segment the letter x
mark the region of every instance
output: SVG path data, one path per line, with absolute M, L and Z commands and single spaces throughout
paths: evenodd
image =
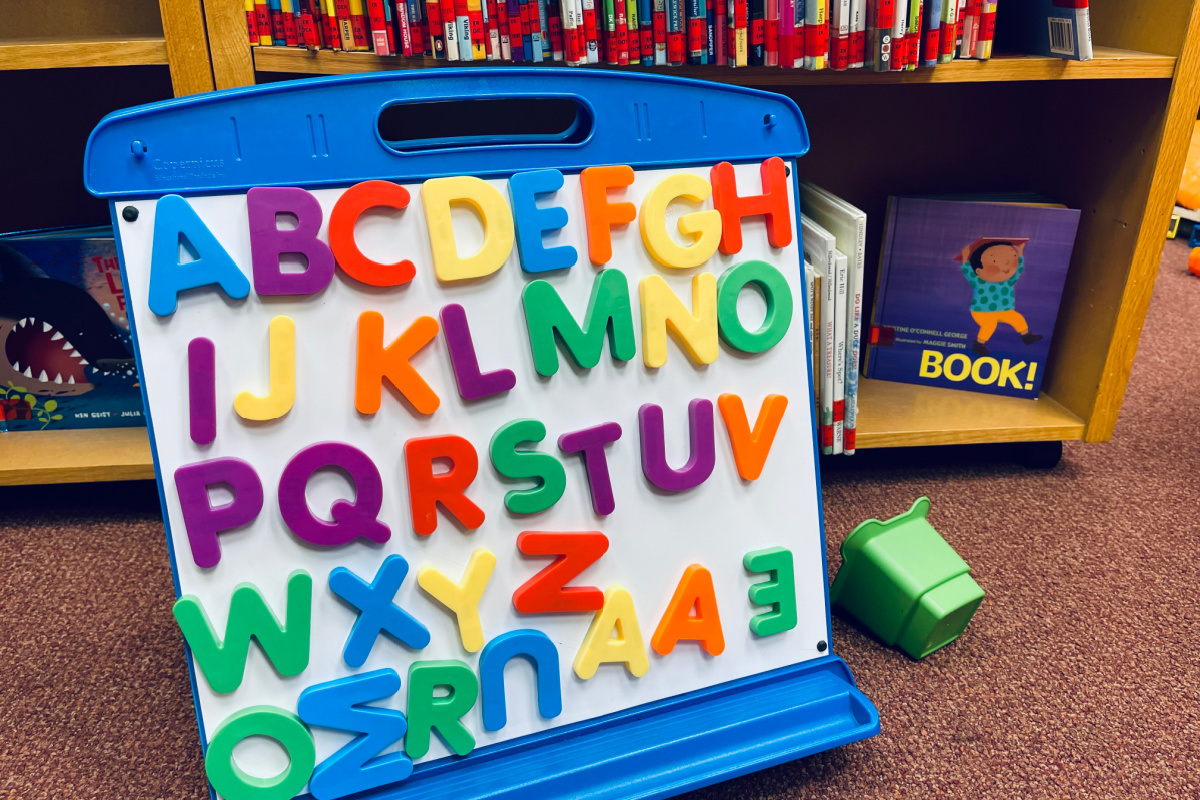
M 345 567 L 337 567 L 329 574 L 329 588 L 340 598 L 357 609 L 359 613 L 345 644 L 343 654 L 345 662 L 352 667 L 362 667 L 381 632 L 385 632 L 411 648 L 421 650 L 430 643 L 430 634 L 426 627 L 392 601 L 409 571 L 409 563 L 401 555 L 392 555 L 386 558 L 370 584 Z

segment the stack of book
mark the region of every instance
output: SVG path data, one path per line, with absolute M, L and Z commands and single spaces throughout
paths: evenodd
M 858 380 L 863 312 L 863 292 L 865 261 L 866 214 L 833 194 L 806 181 L 800 183 L 801 228 L 806 280 L 810 343 L 813 357 L 812 372 L 821 454 L 854 454 L 856 444 Z
M 380 56 L 430 57 L 452 61 L 556 62 L 571 65 L 670 65 L 763 66 L 810 69 L 898 71 L 935 66 L 958 58 L 985 59 L 992 57 L 997 3 L 980 0 L 268 0 L 244 0 L 250 44 L 373 52 Z M 1031 52 L 1085 60 L 1091 57 L 1086 0 L 1076 0 L 1065 16 L 1048 1 L 1047 10 L 1018 9 L 1025 19 Z

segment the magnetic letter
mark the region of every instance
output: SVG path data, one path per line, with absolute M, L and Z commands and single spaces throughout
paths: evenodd
M 410 363 L 412 357 L 435 338 L 438 332 L 438 323 L 431 316 L 418 317 L 404 333 L 385 348 L 384 343 L 384 318 L 379 312 L 365 311 L 359 317 L 355 402 L 356 409 L 362 414 L 374 414 L 380 409 L 382 394 L 382 381 L 386 378 L 412 405 L 417 412 L 426 415 L 434 413 L 440 405 L 439 397 Z
M 579 326 L 552 285 L 540 279 L 528 284 L 523 291 L 523 304 L 536 371 L 546 377 L 554 375 L 559 367 L 556 333 L 570 355 L 581 368 L 591 369 L 599 363 L 607 331 L 613 360 L 628 361 L 636 355 L 636 349 L 627 280 L 624 274 L 616 269 L 605 269 L 595 276 L 583 328 Z
M 605 590 L 603 607 L 596 613 L 573 663 L 574 672 L 582 679 L 587 680 L 593 677 L 600 663 L 623 662 L 630 673 L 635 677 L 642 677 L 650 667 L 631 595 L 625 588 L 614 585 Z
M 771 573 L 771 579 L 751 586 L 748 591 L 750 602 L 756 605 L 772 605 L 774 610 L 752 617 L 749 624 L 753 633 L 759 636 L 766 636 L 790 630 L 797 625 L 797 614 L 792 551 L 781 547 L 776 547 L 747 553 L 742 561 L 748 571 L 756 573 Z
M 665 450 L 665 437 L 662 408 L 653 404 L 645 404 L 639 408 L 639 420 L 641 432 L 641 451 L 643 472 L 649 481 L 661 489 L 676 492 L 688 490 L 701 484 L 710 476 L 715 465 L 715 440 L 712 402 L 702 399 L 694 399 L 689 404 L 690 457 L 685 466 L 677 470 L 673 469 L 667 464 Z
M 565 469 L 560 461 L 554 456 L 536 451 L 516 450 L 518 445 L 527 442 L 538 443 L 546 437 L 546 427 L 542 422 L 532 419 L 511 421 L 499 428 L 492 438 L 490 446 L 490 456 L 495 468 L 501 475 L 511 479 L 533 478 L 538 484 L 529 489 L 508 491 L 503 502 L 510 512 L 523 514 L 536 513 L 552 507 L 564 495 L 566 484 Z
M 513 595 L 513 606 L 522 613 L 583 612 L 600 610 L 604 602 L 604 596 L 596 586 L 570 587 L 565 586 L 599 559 L 607 551 L 609 544 L 607 537 L 601 532 L 538 532 L 526 531 L 517 536 L 517 547 L 523 554 L 533 556 L 556 555 L 557 559 L 518 588 Z
M 334 257 L 328 246 L 317 237 L 323 220 L 323 214 L 320 204 L 313 195 L 303 189 L 291 187 L 254 187 L 247 192 L 247 208 L 255 292 L 260 295 L 308 295 L 324 290 L 332 280 L 335 269 Z M 299 254 L 305 257 L 307 264 L 304 272 L 286 273 L 281 270 L 280 256 L 284 254 Z M 295 229 L 278 229 L 277 217 L 284 213 L 295 215 L 297 222 Z
M 329 232 L 330 247 L 338 265 L 350 277 L 367 285 L 383 287 L 402 285 L 411 281 L 415 275 L 415 267 L 412 261 L 407 259 L 391 264 L 377 262 L 365 256 L 355 242 L 355 227 L 361 214 L 377 206 L 401 210 L 407 207 L 411 196 L 405 188 L 389 181 L 372 180 L 360 183 L 347 189 L 337 201 L 330 215 Z
M 763 161 L 760 167 L 761 183 L 763 194 L 755 196 L 738 196 L 734 166 L 727 162 L 721 162 L 711 169 L 711 181 L 714 193 L 714 205 L 720 213 L 722 221 L 721 252 L 727 255 L 737 254 L 742 248 L 741 220 L 748 216 L 765 216 L 768 241 L 772 247 L 781 248 L 791 244 L 791 215 L 789 203 L 789 191 L 785 164 L 778 156 Z
M 404 748 L 411 759 L 420 758 L 428 753 L 431 731 L 436 728 L 446 745 L 458 755 L 466 755 L 475 748 L 475 739 L 461 718 L 472 709 L 478 697 L 479 685 L 474 673 L 468 665 L 458 660 L 414 661 L 409 668 L 408 720 L 409 726 Z M 449 687 L 449 695 L 434 696 L 435 687 Z
M 284 469 L 278 486 L 278 504 L 285 524 L 299 538 L 319 546 L 340 546 L 360 537 L 379 543 L 387 542 L 391 534 L 388 526 L 377 519 L 382 504 L 383 492 L 382 481 L 377 468 L 366 454 L 350 445 L 337 442 L 324 442 L 308 446 L 293 456 Z M 334 522 L 322 520 L 313 514 L 306 501 L 306 490 L 309 479 L 315 471 L 328 466 L 339 467 L 347 472 L 355 488 L 355 501 L 336 500 L 329 510 Z
M 203 337 L 198 337 L 191 340 L 188 349 L 189 403 L 190 436 L 193 442 L 199 445 L 211 444 L 215 440 L 216 432 L 215 363 L 215 348 L 212 341 Z
M 543 234 L 564 228 L 569 220 L 565 209 L 560 207 L 539 208 L 536 203 L 537 195 L 554 193 L 564 186 L 563 173 L 553 169 L 545 169 L 514 174 L 509 180 L 508 186 L 516 224 L 516 234 L 522 270 L 531 274 L 569 268 L 577 262 L 578 254 L 574 247 L 566 245 L 546 249 L 543 242 Z
M 205 758 L 206 774 L 215 791 L 226 800 L 287 800 L 297 795 L 313 774 L 316 752 L 312 735 L 298 717 L 283 709 L 267 704 L 242 709 L 227 717 L 217 729 L 209 743 Z M 233 756 L 235 746 L 250 736 L 265 736 L 276 740 L 287 753 L 288 765 L 280 774 L 270 779 L 250 775 L 238 766 Z
M 479 662 L 481 696 L 484 728 L 491 731 L 501 730 L 507 723 L 504 677 L 505 665 L 515 657 L 521 656 L 530 661 L 536 676 L 538 710 L 542 717 L 549 719 L 557 717 L 562 711 L 561 690 L 557 649 L 551 640 L 539 630 L 520 629 L 507 632 L 492 639 L 484 649 Z
M 362 667 L 382 631 L 415 650 L 423 649 L 430 642 L 430 634 L 422 624 L 394 603 L 394 598 L 409 570 L 408 562 L 401 555 L 393 554 L 386 558 L 370 584 L 354 573 L 344 567 L 336 567 L 329 575 L 329 587 L 332 592 L 358 611 L 358 616 L 344 646 L 343 659 L 350 667 Z
M 200 568 L 215 567 L 222 556 L 217 534 L 254 522 L 263 504 L 263 491 L 261 482 L 254 469 L 248 462 L 230 456 L 182 466 L 175 471 L 174 477 L 185 528 L 194 561 Z M 217 484 L 230 485 L 234 496 L 232 502 L 216 507 L 210 506 L 208 488 Z
M 437 503 L 466 528 L 473 530 L 481 526 L 485 518 L 484 512 L 463 493 L 477 475 L 478 459 L 475 449 L 465 438 L 447 435 L 409 439 L 404 446 L 410 494 L 411 513 L 415 532 L 423 536 L 431 534 L 437 527 Z M 448 459 L 452 464 L 449 471 L 434 473 L 434 461 L 440 458 Z
M 642 343 L 644 364 L 649 368 L 659 368 L 667 363 L 667 333 L 669 332 L 695 364 L 709 364 L 715 361 L 719 353 L 717 315 L 717 280 L 711 273 L 699 273 L 692 278 L 692 311 L 688 310 L 674 293 L 663 277 L 651 274 L 641 279 L 639 289 L 642 323 Z
M 679 245 L 667 230 L 666 215 L 669 205 L 679 197 L 700 204 L 712 195 L 712 188 L 706 179 L 691 173 L 676 173 L 665 178 L 644 197 L 640 213 L 640 228 L 642 238 L 648 252 L 663 266 L 676 269 L 687 269 L 701 265 L 716 252 L 721 238 L 721 213 L 715 210 L 697 211 L 681 215 L 678 219 L 678 229 L 684 237 L 692 239 L 692 244 L 685 246 Z
M 457 304 L 451 304 L 442 308 L 440 313 L 442 328 L 460 395 L 467 400 L 474 400 L 508 391 L 515 386 L 516 378 L 512 370 L 501 369 L 481 374 L 464 308 Z
M 250 283 L 226 251 L 185 199 L 177 195 L 166 195 L 158 200 L 156 205 L 148 302 L 151 311 L 160 317 L 175 313 L 178 292 L 217 284 L 230 299 L 244 299 L 250 291 Z M 180 264 L 179 251 L 182 244 L 196 258 Z
M 617 422 L 609 422 L 582 430 L 564 434 L 559 437 L 558 444 L 561 450 L 566 453 L 582 452 L 587 472 L 593 507 L 596 513 L 602 515 L 611 514 L 615 509 L 615 503 L 604 445 L 619 440 L 622 430 Z
M 287 579 L 285 624 L 280 624 L 257 587 L 249 583 L 241 583 L 233 590 L 224 637 L 219 639 L 200 600 L 192 595 L 182 596 L 174 605 L 173 614 L 200 670 L 213 691 L 222 694 L 234 691 L 242 683 L 251 637 L 255 638 L 267 658 L 279 674 L 286 677 L 300 674 L 309 664 L 312 593 L 312 579 L 306 571 L 296 569 Z
M 761 353 L 775 346 L 785 335 L 789 327 L 793 311 L 793 299 L 787 281 L 778 269 L 764 261 L 750 260 L 730 268 L 723 273 L 717 283 L 717 306 L 721 337 L 728 345 L 748 353 Z M 763 294 L 767 307 L 765 318 L 757 331 L 750 332 L 743 327 L 738 312 L 738 297 L 743 288 L 752 282 Z
M 398 710 L 369 705 L 370 701 L 385 700 L 401 689 L 401 679 L 394 669 L 382 669 L 345 677 L 310 686 L 301 693 L 297 701 L 298 716 L 307 724 L 355 734 L 353 739 L 323 761 L 313 772 L 309 788 L 315 800 L 331 800 L 405 780 L 413 771 L 412 761 L 401 751 L 380 755 L 382 750 L 403 737 L 407 729 L 406 717 Z
M 480 178 L 467 176 L 427 179 L 421 189 L 422 202 L 426 213 L 435 270 L 438 280 L 448 282 L 488 276 L 501 268 L 511 253 L 515 241 L 512 213 L 500 192 Z M 484 229 L 484 243 L 475 254 L 463 258 L 458 254 L 451 213 L 451 205 L 464 205 L 472 209 L 479 217 Z
M 719 396 L 718 403 L 728 433 L 739 475 L 746 481 L 756 480 L 761 474 L 788 403 L 787 397 L 771 393 L 764 398 L 753 431 L 751 431 L 742 399 L 738 395 L 726 393 Z
M 651 640 L 653 649 L 661 655 L 669 655 L 680 640 L 698 641 L 709 655 L 718 656 L 724 651 L 725 645 L 711 573 L 699 564 L 692 564 L 686 568 L 671 600 Z
M 234 398 L 234 408 L 238 415 L 244 419 L 262 421 L 277 419 L 288 413 L 294 403 L 296 390 L 295 359 L 295 325 L 292 319 L 286 316 L 275 316 L 269 324 L 269 390 L 266 397 L 258 397 L 249 392 L 241 392 Z
M 419 570 L 417 579 L 419 586 L 455 615 L 461 642 L 467 652 L 478 652 L 484 645 L 484 636 L 478 610 L 478 606 L 496 564 L 496 556 L 484 547 L 473 552 L 460 583 L 456 583 L 438 570 L 430 566 L 424 566 Z
M 626 225 L 636 218 L 636 207 L 630 202 L 609 203 L 607 194 L 610 189 L 628 186 L 634 182 L 634 172 L 629 165 L 590 167 L 581 172 L 580 179 L 587 230 L 590 261 L 597 266 L 602 266 L 612 258 L 611 227 L 619 225 Z

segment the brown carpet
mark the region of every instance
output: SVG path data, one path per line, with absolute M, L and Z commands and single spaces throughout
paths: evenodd
M 882 734 L 869 740 L 706 789 L 692 798 L 1188 798 L 1200 797 L 1200 475 L 1200 409 L 1193 404 L 1200 381 L 1200 279 L 1185 274 L 1186 245 L 1169 241 L 1116 437 L 1106 445 L 1068 445 L 1061 465 L 1047 473 L 1009 464 L 1001 447 L 863 453 L 827 465 L 824 490 L 831 574 L 840 566 L 839 543 L 857 521 L 901 513 L 922 493 L 932 498 L 931 521 L 967 561 L 989 596 L 960 641 L 917 663 L 835 620 L 834 645 L 881 712 Z M 146 483 L 0 490 L 0 797 L 24 800 L 83 798 L 138 800 L 207 798 L 181 641 L 170 614 L 171 582 L 155 492 Z

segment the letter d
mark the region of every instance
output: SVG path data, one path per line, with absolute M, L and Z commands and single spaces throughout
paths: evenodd
M 468 176 L 429 179 L 422 185 L 421 194 L 428 225 L 435 272 L 440 281 L 449 282 L 482 277 L 492 274 L 503 265 L 511 253 L 514 242 L 514 225 L 512 212 L 500 192 L 482 179 Z M 480 217 L 484 230 L 484 244 L 472 255 L 463 258 L 458 254 L 451 215 L 451 204 L 466 204 Z

